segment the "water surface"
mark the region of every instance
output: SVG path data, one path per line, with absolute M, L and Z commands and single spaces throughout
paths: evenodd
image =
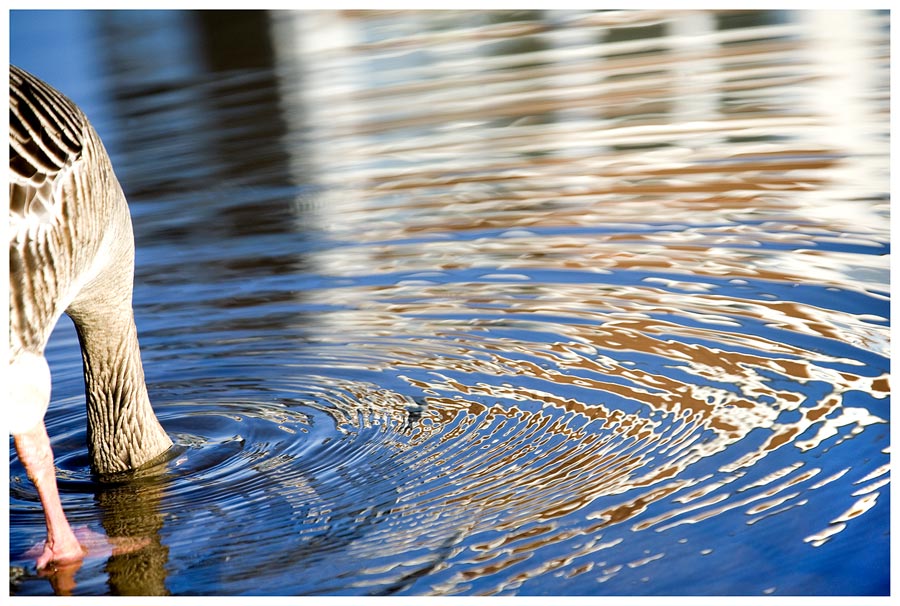
M 43 516 L 34 490 L 10 447 L 11 593 L 140 594 L 759 595 L 888 594 L 890 337 L 889 332 L 888 40 L 886 16 L 868 12 L 840 14 L 838 28 L 824 13 L 539 12 L 89 13 L 12 13 L 12 60 L 50 81 L 82 105 L 104 138 L 131 204 L 137 243 L 135 310 L 151 399 L 177 446 L 169 460 L 134 477 L 96 478 L 88 467 L 78 339 L 63 318 L 48 348 L 55 390 L 47 421 L 57 458 L 63 503 L 72 523 L 111 536 L 116 549 L 89 557 L 78 571 L 42 578 L 25 552 L 43 536 Z M 38 31 L 70 33 L 33 45 Z

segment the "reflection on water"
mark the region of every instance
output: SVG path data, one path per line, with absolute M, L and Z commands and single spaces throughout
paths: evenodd
M 888 18 L 871 12 L 323 12 L 79 13 L 55 16 L 93 33 L 95 79 L 54 80 L 26 43 L 32 13 L 12 13 L 13 59 L 64 89 L 96 119 L 132 204 L 138 250 L 135 302 L 151 398 L 178 446 L 170 459 L 136 478 L 93 479 L 85 453 L 80 366 L 74 333 L 63 321 L 47 350 L 54 370 L 54 402 L 48 417 L 66 510 L 74 523 L 104 531 L 120 547 L 49 583 L 31 570 L 25 552 L 42 534 L 42 511 L 11 450 L 11 586 L 13 593 L 166 594 L 886 594 L 888 590 L 889 435 Z

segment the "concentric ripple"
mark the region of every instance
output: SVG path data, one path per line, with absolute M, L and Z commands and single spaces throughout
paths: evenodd
M 240 65 L 172 76 L 129 48 L 149 27 L 124 14 L 105 15 L 107 44 L 131 66 L 109 79 L 122 101 L 122 140 L 140 141 L 114 158 L 132 203 L 138 251 L 135 306 L 151 399 L 176 446 L 164 460 L 131 476 L 98 479 L 88 468 L 77 340 L 65 323 L 47 348 L 56 381 L 49 419 L 65 508 L 72 521 L 110 537 L 113 552 L 91 556 L 70 580 L 38 577 L 25 553 L 44 533 L 37 496 L 11 449 L 12 593 L 227 595 L 748 595 L 885 594 L 888 588 L 890 367 L 889 228 L 885 61 L 874 60 L 865 93 L 828 105 L 863 104 L 857 141 L 835 142 L 833 116 L 809 98 L 834 75 L 816 61 L 822 42 L 814 25 L 776 12 L 755 15 L 693 12 L 417 13 L 415 23 L 393 14 L 323 12 L 270 14 L 266 22 L 276 58 L 259 68 Z M 871 57 L 887 56 L 883 18 L 868 13 Z

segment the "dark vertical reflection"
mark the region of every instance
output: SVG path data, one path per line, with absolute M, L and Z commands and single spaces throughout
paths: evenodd
M 270 68 L 274 63 L 274 53 L 269 33 L 269 12 L 253 10 L 224 11 L 220 10 L 191 12 L 192 19 L 196 25 L 198 34 L 202 40 L 201 49 L 208 68 L 214 72 L 218 72 L 236 69 L 259 68 Z
M 221 88 L 207 100 L 217 123 L 208 135 L 212 138 L 210 149 L 218 153 L 222 176 L 245 181 L 255 181 L 268 186 L 289 185 L 288 152 L 282 143 L 287 133 L 287 125 L 282 115 L 275 73 L 275 55 L 270 34 L 268 11 L 199 11 L 191 14 L 208 75 L 225 79 Z M 286 200 L 272 201 L 265 214 L 253 213 L 266 222 L 284 214 L 289 208 Z M 238 232 L 246 227 L 249 221 L 239 220 L 234 224 Z M 286 224 L 274 221 L 270 227 L 279 232 Z M 233 219 L 246 219 L 239 210 L 229 209 L 237 213 Z M 237 74 L 235 78 L 228 79 L 229 74 Z M 241 110 L 252 106 L 252 111 Z M 242 73 L 246 74 L 245 79 L 238 76 Z
M 209 149 L 215 155 L 222 179 L 232 179 L 242 184 L 253 184 L 272 191 L 274 195 L 256 196 L 252 203 L 224 205 L 222 218 L 234 235 L 291 231 L 293 216 L 290 197 L 277 189 L 292 184 L 288 150 L 283 146 L 287 135 L 287 125 L 282 115 L 275 73 L 275 56 L 270 35 L 268 11 L 199 11 L 192 14 L 207 70 L 210 75 L 228 78 L 228 74 L 238 74 L 207 99 L 215 123 L 210 132 Z M 243 71 L 248 77 L 239 77 Z
M 124 540 L 124 544 L 107 560 L 106 569 L 109 576 L 110 593 L 114 595 L 169 595 L 166 587 L 168 548 L 161 543 L 160 532 L 163 525 L 163 517 L 159 510 L 162 494 L 157 490 L 147 490 L 146 481 L 135 481 L 124 484 L 117 484 L 97 494 L 97 501 L 102 511 L 101 523 L 107 535 L 115 541 Z M 135 545 L 129 545 L 128 539 L 134 541 Z
M 143 45 L 134 42 L 141 14 L 115 11 L 98 15 L 105 40 L 109 40 L 107 62 L 122 131 L 153 139 L 158 144 L 173 140 L 193 148 L 185 159 L 198 165 L 197 172 L 202 174 L 202 182 L 172 182 L 172 172 L 151 172 L 138 175 L 138 187 L 123 178 L 125 188 L 139 204 L 141 198 L 172 192 L 174 187 L 204 198 L 200 203 L 216 206 L 214 220 L 196 224 L 192 237 L 289 232 L 294 224 L 290 193 L 279 188 L 290 187 L 289 153 L 284 144 L 288 132 L 279 101 L 268 11 L 194 11 L 179 13 L 165 24 L 167 35 L 189 55 L 164 56 L 139 52 Z M 132 145 L 123 150 L 123 155 L 142 154 L 140 160 L 154 159 L 144 146 Z M 168 124 L 156 107 L 144 108 L 134 100 L 158 104 L 164 112 L 172 114 L 174 120 Z M 250 186 L 257 188 L 224 194 L 221 189 Z M 144 114 L 154 115 L 152 124 L 145 121 Z M 151 78 L 139 77 L 144 72 L 156 75 Z M 159 65 L 160 61 L 170 61 L 171 66 Z

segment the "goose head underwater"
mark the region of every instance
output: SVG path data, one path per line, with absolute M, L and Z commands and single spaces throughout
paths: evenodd
M 126 199 L 101 140 L 82 111 L 73 102 L 41 80 L 16 67 L 10 65 L 9 327 L 8 410 L 10 429 L 20 461 L 37 490 L 46 519 L 47 537 L 36 567 L 80 561 L 85 551 L 66 519 L 59 496 L 50 442 L 43 419 L 50 402 L 51 375 L 44 351 L 53 328 L 64 311 L 73 320 L 81 347 L 86 397 L 88 450 L 93 471 L 103 474 L 135 470 L 168 450 L 173 445 L 154 413 L 147 392 L 132 307 L 134 264 L 134 236 Z

